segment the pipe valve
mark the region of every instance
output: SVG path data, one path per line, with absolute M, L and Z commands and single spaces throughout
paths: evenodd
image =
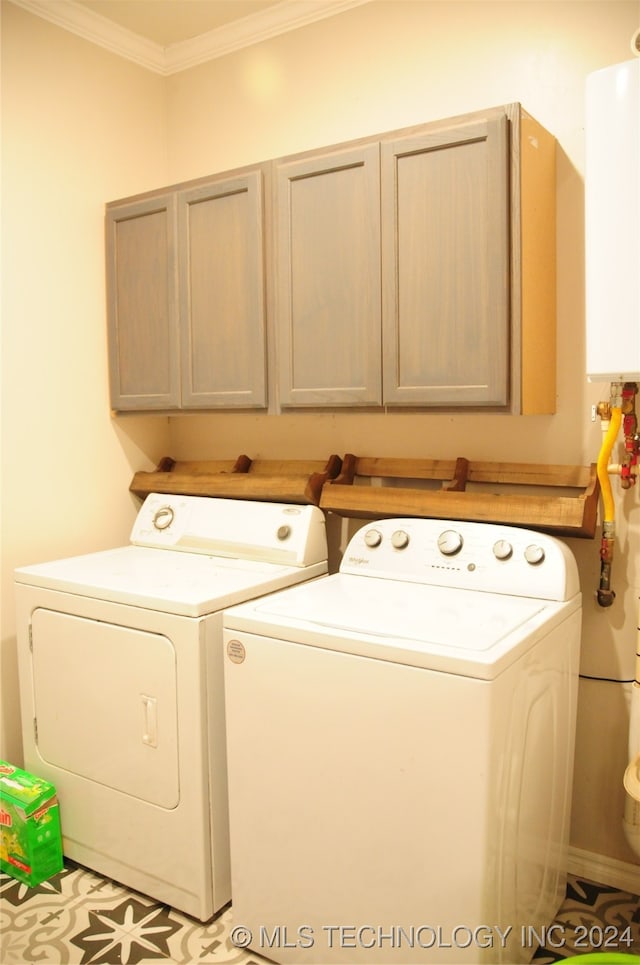
M 639 384 L 630 382 L 613 382 L 610 387 L 610 401 L 597 403 L 597 412 L 601 419 L 604 437 L 598 459 L 597 470 L 603 500 L 603 532 L 600 550 L 601 567 L 599 588 L 596 595 L 599 606 L 608 607 L 614 603 L 615 593 L 611 587 L 611 571 L 615 542 L 615 510 L 610 477 L 614 473 L 620 475 L 621 487 L 626 490 L 635 485 L 639 469 L 640 440 L 635 404 Z M 611 464 L 611 453 L 622 424 L 624 435 L 625 454 L 618 465 Z

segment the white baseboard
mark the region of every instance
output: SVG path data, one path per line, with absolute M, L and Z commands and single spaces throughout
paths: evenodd
M 569 848 L 567 869 L 570 874 L 576 875 L 597 883 L 611 886 L 636 895 L 640 895 L 640 864 L 626 862 L 606 856 L 593 853 L 572 846 Z

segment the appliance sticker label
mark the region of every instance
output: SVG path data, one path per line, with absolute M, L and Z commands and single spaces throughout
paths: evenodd
M 239 664 L 243 663 L 246 657 L 246 651 L 244 645 L 238 640 L 233 639 L 228 641 L 226 650 L 228 658 L 234 663 Z

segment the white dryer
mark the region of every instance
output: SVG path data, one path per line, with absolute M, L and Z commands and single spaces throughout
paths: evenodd
M 504 526 L 395 518 L 364 526 L 351 540 L 337 575 L 225 611 L 224 628 L 234 939 L 266 957 L 282 963 L 468 963 L 529 961 L 564 897 L 573 764 L 581 616 L 577 563 L 564 544 L 548 536 Z
M 64 853 L 72 859 L 204 921 L 230 900 L 230 886 L 222 638 L 222 608 L 327 573 L 327 548 L 323 513 L 316 507 L 210 498 L 149 494 L 135 521 L 129 546 L 16 570 L 19 667 L 25 767 L 55 784 L 60 802 Z

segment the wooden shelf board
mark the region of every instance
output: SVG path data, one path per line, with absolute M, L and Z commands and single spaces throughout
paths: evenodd
M 333 454 L 327 461 L 307 460 L 253 460 L 243 455 L 234 460 L 196 461 L 175 462 L 168 457 L 162 460 L 154 472 L 136 472 L 129 489 L 142 499 L 153 492 L 171 494 L 203 496 L 319 505 L 321 490 L 327 479 L 337 476 L 343 462 Z
M 593 538 L 595 534 L 599 489 L 595 465 L 573 466 L 474 461 L 461 457 L 447 460 L 360 457 L 347 453 L 342 460 L 334 454 L 327 460 L 252 460 L 244 454 L 233 460 L 195 461 L 176 462 L 167 456 L 153 472 L 136 472 L 129 489 L 142 499 L 153 492 L 319 505 L 323 510 L 352 518 L 368 518 L 401 516 L 484 521 L 536 529 L 561 535 Z
M 461 458 L 454 460 L 421 460 L 361 458 L 348 454 L 344 457 L 342 474 L 324 486 L 320 501 L 321 509 L 341 515 L 357 518 L 401 516 L 484 521 L 525 527 L 563 535 L 592 538 L 595 534 L 599 488 L 595 466 L 549 466 L 534 464 L 474 462 Z M 442 488 L 416 488 L 418 481 L 440 481 Z M 406 481 L 406 485 L 397 485 L 400 480 Z

